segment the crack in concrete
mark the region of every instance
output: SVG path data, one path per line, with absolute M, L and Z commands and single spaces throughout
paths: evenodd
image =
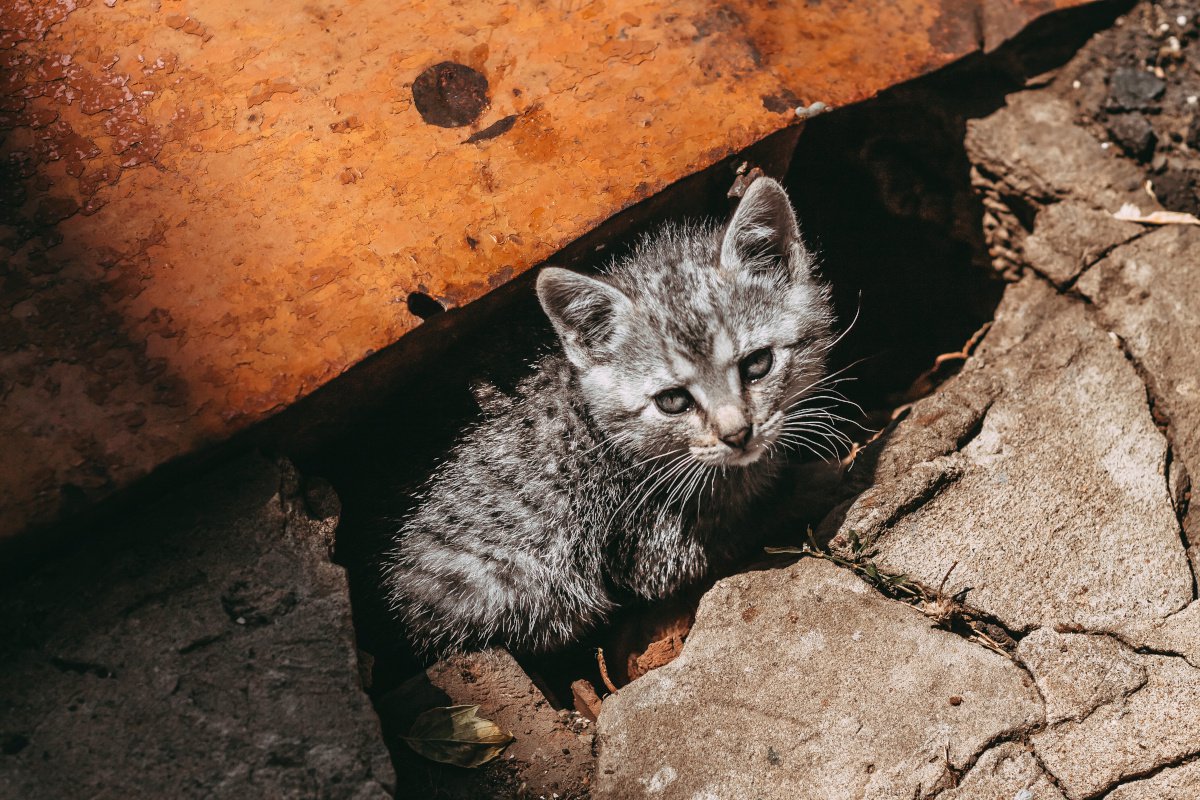
M 1181 659 L 1192 668 L 1200 670 L 1200 665 L 1193 663 L 1187 654 L 1177 651 L 1136 644 L 1118 631 L 1092 631 L 1088 630 L 1076 632 L 1083 635 L 1106 636 L 1112 638 L 1136 654 Z M 1187 608 L 1185 605 L 1185 609 L 1181 609 L 1163 618 L 1162 623 L 1170 619 Z
M 1065 796 L 1067 796 L 1066 787 L 1060 779 L 1049 767 L 1045 762 L 1035 746 L 1029 743 L 1029 751 L 1032 757 L 1039 768 L 1051 783 Z
M 1095 793 L 1082 797 L 1081 800 L 1102 800 L 1110 795 L 1115 791 L 1125 785 L 1152 778 L 1168 769 L 1180 767 L 1200 759 L 1200 748 L 1187 754 L 1139 772 L 1127 775 Z

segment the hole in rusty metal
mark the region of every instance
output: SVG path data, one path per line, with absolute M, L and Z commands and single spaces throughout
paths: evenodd
M 424 320 L 445 312 L 446 308 L 439 302 L 424 292 L 411 292 L 407 298 L 407 307 L 412 314 Z

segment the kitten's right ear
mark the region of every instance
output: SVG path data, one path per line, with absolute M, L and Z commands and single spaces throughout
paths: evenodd
M 572 363 L 581 368 L 593 363 L 601 356 L 616 332 L 619 318 L 631 309 L 631 303 L 622 292 L 605 281 L 560 268 L 546 267 L 538 275 L 536 288 L 539 301 L 555 328 Z
M 758 177 L 748 188 L 726 229 L 721 246 L 721 263 L 730 266 L 739 265 L 754 271 L 779 277 L 788 280 L 809 276 L 813 269 L 812 258 L 804 247 L 793 208 L 784 188 L 776 180 L 766 177 Z

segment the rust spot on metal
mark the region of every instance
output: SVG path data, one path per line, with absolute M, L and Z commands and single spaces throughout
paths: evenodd
M 775 113 L 794 113 L 795 109 L 803 104 L 802 100 L 790 90 L 783 89 L 775 93 L 767 95 L 763 95 L 761 99 L 764 108 Z
M 281 93 L 290 94 L 298 91 L 299 87 L 289 79 L 281 78 L 275 78 L 256 84 L 247 98 L 247 107 L 252 108 L 264 103 L 275 95 Z
M 169 28 L 178 30 L 186 34 L 198 36 L 205 41 L 211 40 L 213 34 L 198 20 L 191 17 L 178 14 L 171 14 L 166 17 L 165 21 Z
M 476 143 L 500 136 L 512 129 L 519 116 L 516 113 L 505 117 L 468 137 L 463 143 Z
M 470 124 L 480 116 L 489 103 L 487 78 L 480 72 L 467 66 L 453 62 L 445 61 L 430 67 L 419 74 L 412 84 L 413 101 L 422 119 L 428 124 L 443 127 L 458 127 Z
M 331 123 L 329 127 L 332 132 L 337 133 L 344 133 L 364 127 L 364 124 L 357 114 L 355 114 L 337 122 Z

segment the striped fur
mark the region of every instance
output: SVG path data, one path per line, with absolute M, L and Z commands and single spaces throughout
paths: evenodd
M 543 358 L 512 395 L 491 397 L 481 422 L 468 430 L 428 481 L 417 509 L 399 531 L 386 576 L 392 604 L 419 649 L 435 655 L 499 642 L 517 651 L 543 651 L 568 643 L 602 621 L 622 596 L 663 597 L 702 577 L 719 561 L 735 557 L 754 543 L 740 527 L 753 500 L 772 485 L 780 465 L 790 411 L 822 381 L 834 323 L 827 291 L 818 280 L 783 189 L 771 179 L 758 179 L 727 226 L 669 227 L 644 240 L 633 253 L 596 278 L 549 268 L 539 276 L 538 294 L 559 335 L 563 350 Z M 737 366 L 749 353 L 770 346 L 774 360 L 770 372 L 753 383 L 743 381 Z M 667 415 L 653 401 L 657 392 L 684 387 L 696 402 L 685 414 Z M 742 450 L 722 443 L 723 430 L 751 424 L 750 440 Z

